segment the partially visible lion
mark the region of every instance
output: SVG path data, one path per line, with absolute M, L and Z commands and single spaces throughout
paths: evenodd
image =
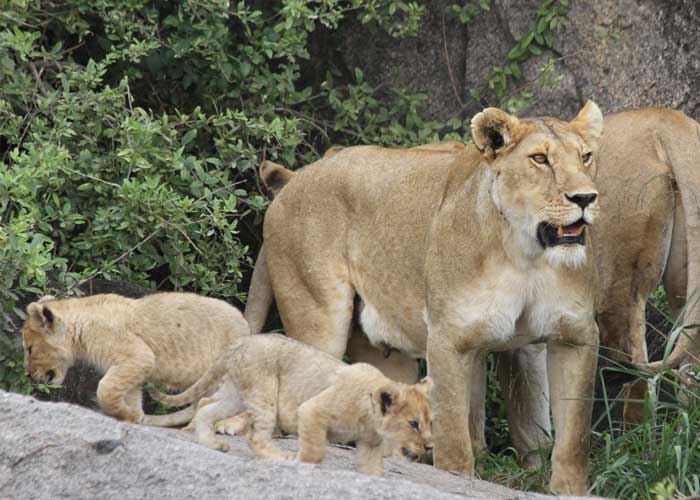
M 104 374 L 97 388 L 98 403 L 105 413 L 118 419 L 155 425 L 179 425 L 187 422 L 194 413 L 193 409 L 162 416 L 144 416 L 142 408 L 142 385 L 147 382 L 161 383 L 176 390 L 183 390 L 195 383 L 233 341 L 250 334 L 249 328 L 241 313 L 234 307 L 222 301 L 187 293 L 157 293 L 137 299 L 108 294 L 62 300 L 42 300 L 27 305 L 27 318 L 22 331 L 26 372 L 33 380 L 61 384 L 70 366 L 79 360 L 94 366 Z
M 673 319 L 680 317 L 679 325 L 700 325 L 700 146 L 700 124 L 677 110 L 659 108 L 646 108 L 613 114 L 605 117 L 605 132 L 601 138 L 597 182 L 600 189 L 602 216 L 597 225 L 596 241 L 601 295 L 599 311 L 602 355 L 620 361 L 630 361 L 645 370 L 656 371 L 663 367 L 677 368 L 685 362 L 698 364 L 700 360 L 700 334 L 697 327 L 684 331 L 675 347 L 666 360 L 646 365 L 648 358 L 645 336 L 646 325 L 645 310 L 648 298 L 661 282 L 664 286 Z M 643 416 L 643 405 L 633 402 L 644 399 L 647 385 L 643 380 L 631 386 L 625 406 L 625 421 L 640 422 Z
M 349 365 L 317 349 L 280 335 L 262 334 L 241 339 L 193 386 L 182 394 L 171 396 L 151 391 L 154 398 L 165 403 L 179 406 L 192 403 L 219 386 L 220 390 L 205 404 L 201 404 L 193 420 L 198 441 L 212 448 L 227 450 L 228 444 L 214 436 L 214 422 L 244 412 L 248 421 L 247 433 L 250 446 L 259 458 L 295 458 L 295 454 L 280 450 L 272 444 L 272 432 L 277 427 L 284 432 L 298 433 L 300 442 L 299 459 L 306 462 L 320 462 L 324 459 L 327 440 L 339 442 L 356 441 L 360 470 L 368 474 L 383 475 L 384 444 L 399 450 L 408 458 L 415 459 L 432 449 L 431 414 L 428 395 L 433 383 L 428 378 L 413 386 L 391 381 L 375 368 L 363 363 Z
M 508 395 L 513 401 L 511 419 L 515 445 L 525 454 L 548 443 L 549 416 L 542 404 L 549 392 L 556 428 L 550 488 L 561 493 L 582 494 L 587 490 L 587 458 L 598 331 L 595 321 L 596 273 L 588 229 L 599 213 L 595 158 L 603 125 L 600 110 L 590 101 L 571 123 L 551 118 L 519 119 L 492 107 L 472 118 L 473 145 L 462 147 L 427 146 L 405 150 L 355 146 L 335 152 L 291 176 L 269 207 L 264 224 L 263 270 L 254 274 L 246 316 L 255 332 L 272 294 L 256 289 L 258 283 L 270 282 L 287 334 L 339 357 L 347 350 L 356 296 L 363 305 L 359 321 L 371 344 L 382 349 L 395 349 L 412 358 L 427 357 L 429 373 L 435 382 L 435 463 L 438 468 L 473 473 L 472 438 L 467 425 L 472 387 L 481 387 L 485 351 L 510 351 L 516 371 Z M 547 343 L 548 378 L 542 368 L 543 348 L 529 344 Z

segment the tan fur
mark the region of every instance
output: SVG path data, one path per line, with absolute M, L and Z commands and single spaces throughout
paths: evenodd
M 432 146 L 401 150 L 367 147 L 347 148 L 317 162 L 294 175 L 269 207 L 264 224 L 265 258 L 278 307 L 288 334 L 339 357 L 345 352 L 352 320 L 353 300 L 357 293 L 364 304 L 359 321 L 374 346 L 388 345 L 414 357 L 427 357 L 430 375 L 435 380 L 435 463 L 439 468 L 473 473 L 472 442 L 467 424 L 471 383 L 485 351 L 519 349 L 532 342 L 547 341 L 551 400 L 557 437 L 553 454 L 552 490 L 583 495 L 587 487 L 587 451 L 598 334 L 594 319 L 596 282 L 590 245 L 543 249 L 537 238 L 537 227 L 542 221 L 557 226 L 570 224 L 583 216 L 592 224 L 600 208 L 595 200 L 584 211 L 567 197 L 594 193 L 595 161 L 584 161 L 588 152 L 596 152 L 603 119 L 595 104 L 589 103 L 571 123 L 552 119 L 520 120 L 494 108 L 476 115 L 472 121 L 475 147 Z M 530 382 L 534 392 L 547 391 L 547 382 L 538 365 Z M 546 154 L 548 165 L 535 164 L 533 154 Z
M 696 297 L 687 307 L 681 325 L 700 324 L 700 306 L 697 301 L 700 284 L 700 153 L 700 125 L 677 110 L 648 108 L 609 115 L 605 119 L 605 132 L 600 142 L 599 165 L 597 181 L 601 191 L 601 204 L 603 215 L 597 225 L 597 247 L 601 295 L 599 320 L 604 356 L 643 365 L 648 362 L 645 338 L 645 305 L 650 294 L 662 280 L 674 318 L 678 316 L 688 297 Z M 646 368 L 654 372 L 663 366 L 678 367 L 684 360 L 697 363 L 700 340 L 697 331 L 690 330 L 682 336 L 666 362 L 652 363 Z M 643 405 L 626 402 L 624 420 L 634 422 L 642 421 Z M 639 381 L 629 387 L 628 400 L 643 400 L 647 389 L 646 382 Z
M 142 385 L 147 382 L 162 383 L 174 389 L 182 390 L 195 383 L 232 341 L 249 334 L 248 326 L 239 311 L 225 302 L 188 293 L 157 293 L 137 300 L 110 294 L 33 303 L 27 307 L 28 318 L 22 330 L 26 371 L 33 379 L 45 382 L 61 383 L 70 367 L 79 360 L 94 366 L 104 374 L 98 385 L 97 399 L 104 412 L 119 419 L 156 425 L 173 425 L 188 422 L 194 409 L 186 409 L 171 416 L 144 416 L 141 403 Z
M 429 378 L 415 385 L 405 385 L 388 379 L 372 366 L 360 363 L 349 366 L 337 359 L 312 347 L 280 335 L 264 334 L 249 337 L 236 342 L 211 370 L 189 391 L 180 396 L 169 396 L 154 392 L 153 396 L 164 402 L 182 404 L 193 402 L 210 388 L 222 382 L 219 390 L 205 405 L 201 404 L 194 421 L 198 442 L 214 448 L 227 451 L 228 443 L 213 436 L 214 421 L 245 411 L 248 422 L 247 433 L 250 446 L 259 458 L 294 458 L 295 454 L 277 449 L 271 441 L 273 430 L 277 427 L 284 432 L 299 434 L 300 444 L 299 459 L 308 462 L 320 462 L 324 459 L 327 439 L 339 442 L 357 442 L 359 468 L 365 473 L 383 475 L 383 445 L 388 443 L 413 460 L 432 448 L 431 415 L 427 394 L 432 385 Z

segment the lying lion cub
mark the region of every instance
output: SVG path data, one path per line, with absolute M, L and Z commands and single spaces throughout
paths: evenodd
M 432 448 L 431 420 L 432 416 L 427 394 L 433 385 L 427 378 L 415 385 L 402 384 L 388 379 L 372 366 L 362 363 L 350 365 L 307 345 L 280 335 L 264 334 L 250 336 L 236 342 L 196 384 L 182 394 L 171 396 L 151 391 L 153 398 L 178 407 L 193 402 L 208 393 L 224 379 L 219 390 L 205 406 L 203 402 L 193 420 L 199 442 L 213 448 L 227 450 L 228 444 L 214 436 L 214 422 L 246 410 L 248 420 L 247 433 L 249 445 L 259 458 L 294 458 L 296 454 L 278 449 L 272 444 L 272 433 L 277 425 L 282 432 L 299 433 L 300 447 L 297 459 L 307 462 L 320 462 L 324 459 L 327 439 L 337 442 L 356 441 L 360 470 L 366 474 L 383 475 L 383 446 L 385 442 L 403 453 L 408 458 L 415 459 Z
M 195 410 L 160 417 L 144 416 L 141 403 L 142 385 L 146 382 L 158 382 L 179 390 L 187 388 L 199 379 L 231 342 L 250 333 L 247 323 L 237 309 L 222 301 L 187 293 L 157 293 L 138 300 L 110 294 L 63 300 L 41 300 L 27 306 L 28 317 L 22 331 L 25 354 L 25 370 L 30 377 L 41 382 L 61 383 L 70 367 L 77 361 L 85 361 L 105 374 L 97 387 L 97 399 L 104 412 L 116 418 L 136 423 L 141 422 L 152 425 L 176 425 L 188 422 Z

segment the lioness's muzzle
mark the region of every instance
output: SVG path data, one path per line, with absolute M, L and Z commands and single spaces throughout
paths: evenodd
M 552 247 L 565 244 L 576 244 L 585 245 L 585 227 L 586 223 L 582 218 L 577 221 L 567 226 L 557 226 L 544 222 L 540 223 L 537 230 L 537 234 L 538 240 L 543 247 Z

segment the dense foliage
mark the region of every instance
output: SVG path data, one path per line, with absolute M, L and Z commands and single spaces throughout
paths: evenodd
M 449 127 L 422 121 L 417 111 L 425 97 L 387 88 L 380 97 L 359 71 L 336 67 L 320 53 L 311 59 L 312 41 L 330 38 L 343 22 L 358 22 L 400 37 L 415 33 L 423 8 L 412 2 L 382 0 L 242 2 L 222 1 L 71 0 L 54 2 L 15 0 L 5 3 L 0 18 L 0 303 L 8 331 L 15 330 L 23 312 L 17 307 L 27 296 L 48 293 L 69 294 L 76 284 L 92 276 L 120 279 L 160 289 L 187 289 L 213 296 L 242 299 L 241 273 L 260 234 L 254 224 L 266 203 L 257 186 L 255 169 L 264 156 L 294 167 L 312 161 L 333 143 L 377 142 L 387 144 L 411 144 L 436 139 L 438 130 L 449 133 Z M 20 353 L 13 346 L 14 340 L 1 333 L 0 387 L 18 387 Z M 461 131 L 462 122 L 451 124 Z

